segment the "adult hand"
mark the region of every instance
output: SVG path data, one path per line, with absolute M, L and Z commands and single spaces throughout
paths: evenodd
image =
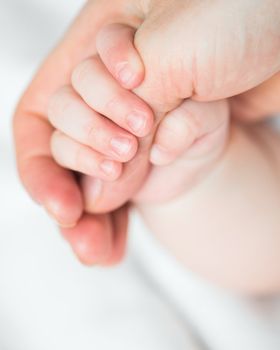
M 138 29 L 135 39 L 136 45 L 143 59 L 146 70 L 145 81 L 137 91 L 160 115 L 179 105 L 184 98 L 191 97 L 198 100 L 210 100 L 230 96 L 252 88 L 279 71 L 279 3 L 275 1 L 239 1 L 232 3 L 218 1 L 207 3 L 196 1 L 182 2 L 177 0 L 171 1 L 146 1 L 116 0 L 108 5 L 108 0 L 89 1 L 63 40 L 47 59 L 28 88 L 18 107 L 15 118 L 15 134 L 19 172 L 24 185 L 35 200 L 45 206 L 48 210 L 62 226 L 71 226 L 77 224 L 74 229 L 62 230 L 79 256 L 87 263 L 118 260 L 122 254 L 123 248 L 113 249 L 114 245 L 122 248 L 125 238 L 127 215 L 126 207 L 120 209 L 112 215 L 83 216 L 83 201 L 79 186 L 72 172 L 58 166 L 51 157 L 49 142 L 53 129 L 46 121 L 47 105 L 51 95 L 62 86 L 70 84 L 72 70 L 82 60 L 97 53 L 95 42 L 97 32 L 105 23 L 118 22 Z M 111 242 L 111 248 L 105 253 L 102 247 L 98 253 L 99 244 L 104 236 Z M 109 202 L 108 196 L 104 195 L 99 205 Z M 136 87 L 141 80 L 141 73 L 135 81 Z M 100 51 L 105 59 L 105 45 Z M 111 67 L 112 71 L 116 72 L 115 67 Z M 257 45 L 263 40 L 263 45 Z M 113 251 L 119 251 L 114 256 Z M 117 181 L 114 188 L 118 188 Z M 126 197 L 125 193 L 119 195 Z
M 24 94 L 17 108 L 14 119 L 14 131 L 19 175 L 25 187 L 34 200 L 46 208 L 50 214 L 62 228 L 63 233 L 73 247 L 77 254 L 83 262 L 91 264 L 98 262 L 114 263 L 120 259 L 123 253 L 127 220 L 127 206 L 116 211 L 111 215 L 84 215 L 84 204 L 79 184 L 74 173 L 57 165 L 51 154 L 50 145 L 50 139 L 54 129 L 47 120 L 47 111 L 50 98 L 59 88 L 70 83 L 72 71 L 77 64 L 86 58 L 97 53 L 96 48 L 96 34 L 105 23 L 116 20 L 134 27 L 138 25 L 139 20 L 134 12 L 134 8 L 125 7 L 127 1 L 115 0 L 109 4 L 107 0 L 93 0 L 88 2 L 62 40 L 45 61 Z M 75 226 L 75 230 L 66 229 Z
M 145 20 L 135 34 L 135 44 L 143 60 L 146 69 L 144 82 L 137 91 L 155 110 L 165 112 L 177 106 L 180 100 L 191 97 L 196 100 L 207 101 L 225 98 L 239 94 L 255 87 L 271 77 L 280 70 L 280 2 L 276 0 L 260 0 L 254 1 L 248 0 L 226 1 L 222 0 L 206 1 L 193 0 L 189 1 L 171 0 L 172 1 L 155 0 L 146 2 Z

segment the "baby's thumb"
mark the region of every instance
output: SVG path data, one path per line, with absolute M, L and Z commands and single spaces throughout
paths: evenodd
M 98 33 L 96 40 L 97 51 L 100 56 L 102 61 L 108 70 L 123 87 L 129 89 L 135 89 L 143 81 L 144 75 L 144 68 L 143 63 L 139 54 L 134 46 L 134 37 L 135 29 L 129 26 L 122 24 L 113 24 L 115 23 L 104 26 Z

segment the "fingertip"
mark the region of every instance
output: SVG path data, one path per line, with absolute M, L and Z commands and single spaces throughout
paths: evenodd
M 105 178 L 102 178 L 102 180 L 110 182 L 112 181 L 116 181 L 121 175 L 123 171 L 123 167 L 122 163 L 105 159 L 104 161 L 100 163 L 100 167 L 105 176 Z M 94 176 L 95 174 L 91 175 Z
M 53 197 L 54 198 L 48 198 L 43 204 L 48 213 L 56 222 L 60 227 L 66 228 L 70 228 L 75 227 L 78 221 L 82 214 L 83 207 L 82 203 L 81 198 L 71 199 L 71 203 L 67 200 L 61 198 L 57 198 Z
M 140 85 L 144 78 L 144 72 L 142 66 L 141 68 L 141 64 L 137 63 L 133 65 L 132 62 L 124 61 L 126 62 L 116 62 L 115 64 L 115 68 L 113 68 L 115 78 L 119 82 L 121 86 L 125 88 L 125 89 L 132 90 L 136 88 Z M 114 65 L 114 62 L 111 63 Z
M 150 134 L 153 129 L 154 125 L 154 116 L 152 111 L 150 108 L 146 108 L 145 111 L 133 111 L 135 112 L 129 114 L 126 119 L 128 125 L 131 131 L 135 136 L 140 137 L 144 137 Z
M 82 264 L 88 266 L 101 265 L 105 261 L 106 261 L 111 254 L 112 248 L 112 230 L 111 221 L 109 215 L 84 215 L 74 228 L 61 228 L 61 233 L 71 246 L 74 253 Z
M 119 83 L 125 88 L 131 90 L 136 88 L 140 85 L 144 78 L 144 66 L 140 56 L 134 45 L 134 37 L 135 29 L 126 25 L 118 24 L 110 24 L 103 27 L 99 32 L 96 39 L 97 50 L 102 60 L 106 67 Z
M 157 144 L 155 145 L 153 145 L 150 152 L 150 162 L 154 165 L 158 166 L 162 166 L 169 165 L 174 160 L 170 152 L 169 152 L 164 148 L 161 146 Z
M 187 101 L 175 109 L 168 113 L 159 125 L 156 135 L 153 147 L 152 147 L 150 155 L 150 160 L 152 164 L 159 166 L 169 165 L 181 156 L 185 152 L 186 152 L 195 140 L 199 124 L 197 120 L 196 113 L 191 112 L 185 108 Z

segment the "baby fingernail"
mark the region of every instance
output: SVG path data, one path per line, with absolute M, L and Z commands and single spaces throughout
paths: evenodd
M 124 63 L 119 64 L 118 71 L 118 75 L 119 79 L 123 84 L 128 85 L 133 81 L 134 75 L 134 74 L 130 68 L 128 64 L 129 63 L 124 62 Z
M 132 131 L 136 133 L 140 133 L 145 130 L 147 119 L 145 115 L 139 112 L 133 112 L 127 116 L 127 121 L 128 125 Z
M 100 165 L 102 171 L 107 175 L 111 175 L 115 173 L 116 171 L 116 169 L 115 162 L 108 160 L 104 160 Z
M 114 150 L 117 154 L 121 156 L 126 155 L 130 152 L 132 148 L 132 144 L 130 140 L 129 139 L 118 137 L 120 138 L 113 138 L 111 141 L 111 145 Z

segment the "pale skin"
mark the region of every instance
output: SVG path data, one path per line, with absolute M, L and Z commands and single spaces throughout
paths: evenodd
M 168 114 L 162 123 L 157 138 L 163 144 L 172 141 L 172 148 L 169 144 L 169 152 L 176 150 L 176 159 L 168 166 L 163 167 L 153 166 L 144 184 L 133 200 L 150 229 L 165 246 L 187 267 L 221 285 L 239 292 L 254 294 L 265 294 L 277 292 L 280 286 L 278 263 L 279 224 L 278 215 L 280 207 L 280 158 L 277 154 L 280 143 L 280 137 L 263 125 L 246 127 L 234 122 L 228 135 L 228 110 L 226 101 L 203 103 L 187 100 L 179 108 Z M 279 99 L 275 98 L 279 92 L 280 74 L 248 93 L 251 97 L 248 101 L 249 108 L 245 109 L 243 105 L 243 120 L 252 119 L 250 112 L 258 101 L 255 111 L 256 121 L 264 112 L 265 106 L 269 103 L 270 112 L 280 111 Z M 86 193 L 85 198 L 89 200 L 88 208 L 92 197 Z M 269 205 L 269 215 L 263 215 Z M 197 132 L 196 136 L 189 134 Z
M 257 295 L 267 295 L 280 292 L 279 263 L 280 225 L 279 221 L 280 199 L 280 159 L 279 155 L 280 141 L 280 135 L 261 125 L 255 127 L 251 126 L 246 128 L 233 124 L 229 145 L 219 163 L 200 184 L 191 190 L 187 189 L 181 195 L 169 202 L 149 204 L 144 201 L 136 204 L 144 219 L 150 229 L 164 245 L 186 267 L 219 285 L 244 294 Z
M 88 41 L 82 36 L 84 40 L 81 40 L 80 31 L 76 29 L 78 23 L 80 29 L 88 25 L 90 11 L 89 11 L 83 13 L 70 32 L 72 39 L 70 43 L 69 35 L 57 50 L 53 54 L 48 60 L 24 97 L 18 111 L 16 122 L 17 140 L 18 144 L 21 175 L 25 183 L 35 198 L 47 206 L 49 206 L 44 202 L 48 197 L 54 199 L 55 203 L 54 207 L 59 208 L 59 216 L 57 213 L 53 213 L 56 218 L 65 226 L 70 225 L 77 221 L 81 214 L 81 208 L 76 204 L 82 201 L 81 200 L 80 193 L 70 173 L 52 162 L 48 140 L 53 129 L 44 121 L 36 115 L 46 116 L 46 108 L 47 102 L 51 95 L 61 87 L 62 87 L 64 92 L 69 90 L 65 89 L 65 85 L 71 85 L 70 77 L 76 66 L 79 62 L 83 60 L 82 56 L 86 57 L 94 55 L 96 48 L 92 47 L 88 39 Z M 90 262 L 88 257 L 85 258 L 81 255 L 85 253 L 85 242 L 89 243 L 86 253 L 93 256 L 97 259 L 98 253 L 91 248 L 91 246 L 98 247 L 98 244 L 93 245 L 92 243 L 101 242 L 100 254 L 99 258 L 105 260 L 108 264 L 108 260 L 112 262 L 118 260 L 122 253 L 122 242 L 124 242 L 125 220 L 119 218 L 120 216 L 125 217 L 125 209 L 121 209 L 113 214 L 114 221 L 108 219 L 108 215 L 101 215 L 96 217 L 90 216 L 84 216 L 78 223 L 75 228 L 69 230 L 65 229 L 63 230 L 65 235 L 73 245 L 74 249 L 78 247 L 76 251 L 85 262 Z M 165 75 L 167 83 L 162 86 L 167 91 L 163 91 L 161 95 L 158 92 L 159 89 L 155 89 L 156 94 L 153 98 L 151 84 L 152 79 L 149 78 L 149 70 L 146 69 L 146 77 L 143 86 L 136 92 L 147 100 L 145 97 L 145 88 L 153 100 L 153 104 L 148 101 L 156 112 L 156 116 L 158 117 L 159 113 L 166 112 L 180 104 L 183 97 L 189 97 L 187 96 L 183 96 L 180 86 L 179 88 L 175 83 L 176 89 L 168 89 L 172 92 L 170 96 L 167 96 L 168 79 L 171 75 Z M 134 46 L 119 51 L 123 52 L 123 57 L 115 57 L 111 54 L 114 52 L 109 39 L 109 45 L 103 47 L 99 47 L 98 51 L 109 71 L 112 73 L 118 71 L 113 67 L 118 67 L 124 62 L 123 58 L 126 58 L 125 62 L 133 62 L 138 67 L 139 71 L 134 74 L 134 80 L 129 86 L 122 81 L 122 86 L 128 88 L 132 88 L 138 85 L 141 80 L 143 73 L 139 68 L 141 65 L 134 54 L 131 56 L 135 58 L 130 60 L 130 56 L 127 55 L 128 52 L 133 53 L 131 49 Z M 51 79 L 45 80 L 44 76 L 52 76 L 51 72 L 53 68 L 58 67 L 57 63 L 61 61 L 59 58 L 63 59 L 63 49 L 67 52 L 68 56 L 70 51 L 73 57 L 74 50 L 72 51 L 71 46 L 73 43 L 73 37 L 87 46 L 84 53 L 82 49 L 78 54 L 74 55 L 74 62 L 70 62 L 67 67 L 67 72 L 59 70 L 61 77 L 56 76 L 55 81 Z M 122 191 L 118 198 L 117 197 L 114 206 L 132 198 L 138 190 L 141 183 L 142 186 L 143 180 L 129 188 L 130 185 L 127 179 L 124 182 L 129 191 Z M 140 143 L 140 150 L 134 161 L 138 164 L 140 159 L 146 159 L 141 166 L 142 176 L 138 176 L 144 179 L 146 172 L 149 156 L 149 147 L 143 147 L 143 143 Z M 274 74 L 276 69 L 278 69 L 276 65 L 271 64 L 268 72 L 262 72 L 255 81 L 252 77 L 252 82 L 248 77 L 246 88 L 250 88 Z M 110 241 L 112 226 L 115 222 L 119 224 L 113 226 L 115 227 L 114 237 L 122 237 L 112 242 L 115 244 L 113 251 L 117 251 L 119 252 L 109 259 L 108 258 L 108 241 L 102 249 L 103 238 L 107 237 Z M 97 201 L 101 209 L 98 209 L 95 203 L 94 207 L 90 201 L 90 197 L 88 197 L 88 207 L 95 211 L 107 211 L 112 209 L 108 204 L 108 194 L 107 197 L 107 208 L 106 205 L 106 193 L 103 189 L 101 201 Z M 136 43 L 146 66 L 147 62 L 147 67 L 152 67 L 152 64 L 149 65 L 148 59 L 142 44 L 142 53 L 141 50 L 141 40 L 139 39 L 141 32 L 144 38 L 145 26 L 142 26 L 142 32 L 140 29 L 136 38 Z M 184 149 L 188 149 L 193 143 L 187 145 L 183 144 L 172 154 L 173 149 L 168 156 L 164 155 L 164 162 L 168 163 L 175 159 Z M 222 87 L 221 91 L 226 94 L 230 95 L 241 91 L 245 88 L 242 84 L 234 90 L 229 81 L 228 86 Z M 93 110 L 106 115 L 110 119 L 114 121 L 114 124 L 124 127 L 119 116 L 115 116 L 115 119 L 102 110 L 93 105 Z M 106 183 L 107 193 L 112 191 L 112 189 L 119 188 L 121 180 L 126 178 L 122 174 L 121 179 L 111 184 Z M 29 114 L 29 129 L 21 127 L 21 120 L 23 121 L 24 110 Z M 83 86 L 87 88 L 82 93 L 80 81 L 76 82 L 72 79 L 72 84 L 76 90 L 80 95 L 88 90 L 87 85 Z M 137 107 L 142 103 L 143 108 L 147 108 L 146 110 L 148 118 L 152 119 L 150 109 L 142 100 L 138 99 L 137 102 Z M 135 18 L 137 11 L 135 10 L 130 18 L 126 15 L 130 19 L 126 21 L 126 23 L 136 27 L 136 22 Z M 27 133 L 34 135 L 34 130 L 41 131 L 41 136 L 46 135 L 37 139 L 33 136 L 32 140 L 28 139 Z M 100 171 L 98 158 L 96 154 L 97 162 L 95 158 L 93 164 L 97 164 L 96 168 L 91 168 L 90 171 Z M 158 141 L 156 138 L 156 143 L 158 146 L 161 142 L 163 146 L 166 138 L 162 137 L 162 141 L 159 143 L 161 133 L 159 131 L 158 136 Z M 202 92 L 201 97 L 196 93 L 194 97 L 198 99 L 208 99 Z M 98 149 L 99 155 L 104 153 L 108 157 L 105 151 L 100 144 Z M 97 5 L 102 7 L 102 1 L 100 6 L 95 3 L 89 3 L 89 10 L 92 5 L 95 11 Z M 110 7 L 110 15 L 116 16 L 116 9 Z M 117 161 L 127 161 L 134 155 L 133 151 L 127 159 L 117 159 Z M 35 183 L 30 180 L 36 178 L 36 176 L 36 171 L 41 175 Z M 208 96 L 210 100 L 218 97 L 218 92 L 215 92 L 215 95 Z M 97 23 L 95 27 L 91 22 L 91 26 L 97 33 L 97 28 L 101 23 Z M 117 178 L 121 171 L 120 164 L 116 165 L 118 171 L 120 172 L 115 175 Z M 108 57 L 113 57 L 114 59 L 110 61 L 106 58 L 106 49 L 109 54 Z M 165 96 L 164 97 L 164 102 L 166 102 L 166 107 L 160 100 L 160 96 Z M 34 154 L 29 154 L 31 149 L 35 149 L 38 153 Z M 128 38 L 128 33 L 125 29 L 123 38 Z M 92 145 L 90 151 L 96 151 L 96 145 Z M 129 167 L 126 167 L 126 173 L 129 177 Z M 91 182 L 85 182 L 86 186 L 91 186 Z M 75 135 L 69 135 L 76 141 L 82 141 L 80 140 L 75 140 Z M 92 36 L 92 31 L 90 34 L 93 39 L 93 43 L 96 35 Z M 65 152 L 64 157 L 60 162 L 65 161 L 66 154 Z M 68 131 L 62 130 L 64 133 L 64 138 Z M 71 168 L 71 164 L 62 164 Z M 145 135 L 145 130 L 143 135 L 137 134 L 133 136 L 140 136 Z M 55 142 L 54 141 L 53 153 L 55 153 Z M 129 137 L 133 140 L 132 135 L 130 132 Z M 99 176 L 101 175 L 95 173 L 91 175 Z M 94 227 L 96 229 L 94 234 L 92 231 Z M 61 133 L 60 138 L 56 138 L 61 142 Z M 72 217 L 77 217 L 75 222 Z M 227 87 L 231 87 L 225 93 Z M 98 102 L 103 101 L 99 97 Z M 107 250 L 106 254 L 104 254 L 104 249 Z M 131 142 L 136 144 L 137 140 Z M 41 176 L 43 168 L 45 171 Z M 152 14 L 149 18 L 154 18 Z M 275 56 L 275 52 L 273 51 L 273 57 Z M 175 90 L 177 96 L 173 94 Z M 33 110 L 33 115 L 29 112 Z M 119 251 L 115 248 L 119 246 Z M 143 23 L 149 23 L 148 19 L 147 21 Z M 144 92 L 140 93 L 142 88 Z M 210 93 L 213 94 L 213 88 Z M 52 121 L 54 124 L 54 115 Z M 75 168 L 75 170 L 84 170 Z M 86 193 L 91 194 L 88 190 Z M 103 31 L 103 35 L 107 33 Z M 223 98 L 227 96 L 219 96 Z M 56 147 L 60 149 L 64 147 Z M 80 252 L 78 251 L 82 245 Z M 177 77 L 174 72 L 174 77 Z M 68 162 L 71 161 L 68 157 Z M 75 206 L 70 203 L 75 203 Z M 114 42 L 115 38 L 111 40 Z M 156 71 L 154 67 L 153 72 Z M 117 12 L 118 16 L 121 15 Z M 146 146 L 148 143 L 146 140 Z M 53 209 L 48 208 L 52 211 Z M 164 68 L 162 73 L 164 73 Z M 115 178 L 110 178 L 111 180 Z

